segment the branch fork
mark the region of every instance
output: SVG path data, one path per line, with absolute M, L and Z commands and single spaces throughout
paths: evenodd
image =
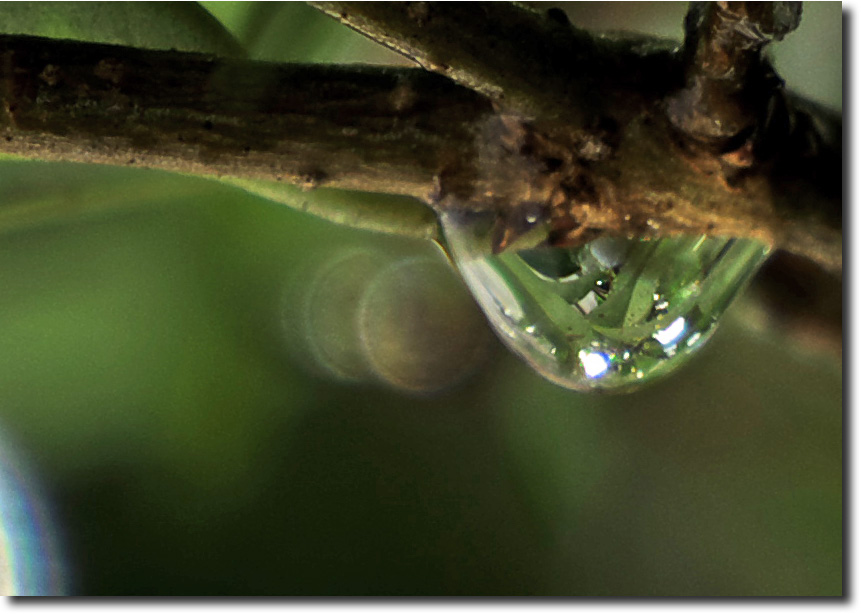
M 417 61 L 424 69 L 267 64 L 192 54 L 0 35 L 0 152 L 41 159 L 155 167 L 185 173 L 291 182 L 306 188 L 329 187 L 412 196 L 441 211 L 457 207 L 496 211 L 501 221 L 496 250 L 515 241 L 519 223 L 538 209 L 551 220 L 553 244 L 566 245 L 601 235 L 657 237 L 683 233 L 751 237 L 806 257 L 832 272 L 842 268 L 841 117 L 788 94 L 761 54 L 767 42 L 781 39 L 799 24 L 800 3 L 694 2 L 686 23 L 686 39 L 681 51 L 650 37 L 595 37 L 560 18 L 559 10 L 543 11 L 510 3 L 334 3 L 312 3 L 347 25 Z

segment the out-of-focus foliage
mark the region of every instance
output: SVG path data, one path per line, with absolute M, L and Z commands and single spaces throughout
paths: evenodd
M 229 32 L 198 3 L 184 2 L 0 2 L 0 29 L 7 34 L 20 34 L 158 49 L 173 49 L 232 56 L 244 54 L 243 48 Z
M 575 394 L 546 383 L 489 337 L 464 344 L 464 333 L 439 323 L 477 322 L 475 308 L 432 244 L 343 228 L 216 182 L 147 171 L 5 161 L 0 169 L 0 423 L 34 462 L 53 503 L 79 594 L 326 594 L 833 595 L 842 592 L 842 381 L 839 361 L 752 331 L 739 306 L 700 357 L 670 379 L 625 397 Z M 299 4 L 204 3 L 255 58 L 350 62 L 387 54 Z M 831 91 L 811 81 L 835 60 L 816 28 L 840 39 L 840 7 L 809 3 L 802 29 L 780 44 L 802 46 L 811 77 L 784 75 L 795 88 Z M 642 27 L 647 8 L 612 4 L 568 7 L 575 24 Z M 465 378 L 449 387 L 403 385 L 417 373 L 447 385 L 445 365 L 485 342 L 488 347 L 464 364 Z M 137 38 L 160 23 L 156 6 L 150 18 L 127 22 Z M 652 9 L 674 13 L 658 29 L 679 34 L 683 7 Z M 415 370 L 415 356 L 427 356 L 428 370 Z M 201 13 L 202 31 L 211 31 L 210 16 Z M 331 365 L 353 365 L 346 377 Z M 398 294 L 424 297 L 412 305 Z

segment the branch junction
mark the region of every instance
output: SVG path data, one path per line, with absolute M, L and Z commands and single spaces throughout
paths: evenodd
M 176 172 L 290 182 L 308 188 L 323 186 L 410 196 L 441 210 L 452 208 L 494 209 L 505 222 L 539 208 L 553 220 L 557 245 L 572 245 L 599 235 L 655 237 L 682 234 L 752 237 L 803 256 L 834 272 L 842 268 L 842 119 L 837 115 L 788 94 L 761 54 L 763 45 L 790 32 L 799 21 L 795 3 L 776 3 L 767 11 L 751 3 L 695 3 L 687 22 L 686 43 L 680 50 L 649 37 L 597 37 L 571 26 L 558 10 L 543 12 L 504 3 L 316 3 L 343 22 L 417 60 L 426 70 L 359 66 L 283 65 L 20 36 L 0 36 L 0 152 L 32 158 L 160 168 Z M 505 38 L 516 28 L 518 45 Z

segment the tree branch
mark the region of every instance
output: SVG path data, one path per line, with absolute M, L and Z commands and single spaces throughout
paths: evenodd
M 686 34 L 683 55 L 686 67 L 686 86 L 669 101 L 668 115 L 676 127 L 690 137 L 706 143 L 733 148 L 730 140 L 753 130 L 764 119 L 760 116 L 767 110 L 769 101 L 779 87 L 779 80 L 761 54 L 763 49 L 771 40 L 779 40 L 798 27 L 801 17 L 801 2 L 693 2 L 687 16 L 685 24 Z
M 799 23 L 798 3 L 695 3 L 687 20 L 686 44 L 679 54 L 655 39 L 594 37 L 570 25 L 557 8 L 544 13 L 509 3 L 390 3 L 311 3 L 357 30 L 436 71 L 490 96 L 506 117 L 484 133 L 503 136 L 486 139 L 479 151 L 484 157 L 483 169 L 495 164 L 520 177 L 521 190 L 513 192 L 485 180 L 499 197 L 491 206 L 502 211 L 500 238 L 517 235 L 519 220 L 541 206 L 552 219 L 555 245 L 576 244 L 602 233 L 643 236 L 689 233 L 753 237 L 812 259 L 833 272 L 842 268 L 842 121 L 837 114 L 787 94 L 760 52 L 767 41 L 781 38 Z M 464 206 L 462 193 L 453 199 L 436 202 L 438 208 Z
M 418 32 L 442 28 L 458 15 L 454 35 L 478 28 L 490 37 L 486 50 L 479 49 L 462 74 L 501 75 L 497 90 L 473 83 L 495 101 L 425 71 L 363 67 L 289 66 L 13 36 L 0 36 L 0 151 L 36 158 L 157 167 L 180 172 L 290 181 L 309 188 L 321 186 L 410 195 L 440 210 L 459 208 L 493 210 L 504 227 L 515 228 L 538 207 L 553 223 L 552 243 L 569 246 L 601 234 L 654 237 L 683 233 L 753 237 L 812 259 L 833 270 L 841 267 L 840 181 L 831 181 L 840 157 L 838 119 L 776 91 L 770 120 L 750 163 L 738 152 L 704 148 L 670 120 L 666 102 L 685 88 L 686 59 L 658 45 L 591 37 L 556 18 L 500 3 L 479 6 L 489 20 L 487 28 L 457 11 L 475 10 L 448 3 L 419 18 Z M 550 75 L 533 74 L 543 52 Z M 451 57 L 452 65 L 471 48 L 464 42 Z M 373 10 L 402 10 L 387 2 Z M 393 30 L 392 38 L 402 40 L 408 35 Z M 548 104 L 532 103 L 545 94 Z
M 321 185 L 338 188 L 400 194 L 427 200 L 439 172 L 451 160 L 471 157 L 474 124 L 492 111 L 489 104 L 480 96 L 445 79 L 418 69 L 275 64 L 221 59 L 199 54 L 157 51 L 20 36 L 0 36 L 0 150 L 5 153 L 40 159 L 154 167 L 184 173 L 280 180 L 311 188 Z
M 542 12 L 519 3 L 499 2 L 308 2 L 357 31 L 415 61 L 425 69 L 436 72 L 488 97 L 507 111 L 531 120 L 564 120 L 569 126 L 584 127 L 609 102 L 627 100 L 629 108 L 683 82 L 678 64 L 669 61 L 676 43 L 644 36 L 597 37 L 570 24 L 564 12 L 557 8 Z

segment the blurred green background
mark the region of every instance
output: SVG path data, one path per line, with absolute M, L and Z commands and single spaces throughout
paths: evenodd
M 675 376 L 628 396 L 579 395 L 544 381 L 499 345 L 443 257 L 431 244 L 340 227 L 217 182 L 150 171 L 6 161 L 0 163 L 0 425 L 35 465 L 64 544 L 72 589 L 76 594 L 219 595 L 837 595 L 842 593 L 842 365 L 839 357 L 790 342 L 750 325 L 754 307 L 739 302 L 701 355 Z M 202 4 L 0 3 L 0 29 L 56 36 L 238 53 L 238 40 L 255 59 L 325 62 L 399 62 L 397 57 L 299 3 L 206 2 Z M 829 2 L 805 4 L 803 26 L 775 49 L 777 66 L 791 87 L 839 109 L 842 96 L 841 5 Z M 679 38 L 686 6 L 681 3 L 571 3 L 565 6 L 573 22 L 590 28 L 635 29 Z

